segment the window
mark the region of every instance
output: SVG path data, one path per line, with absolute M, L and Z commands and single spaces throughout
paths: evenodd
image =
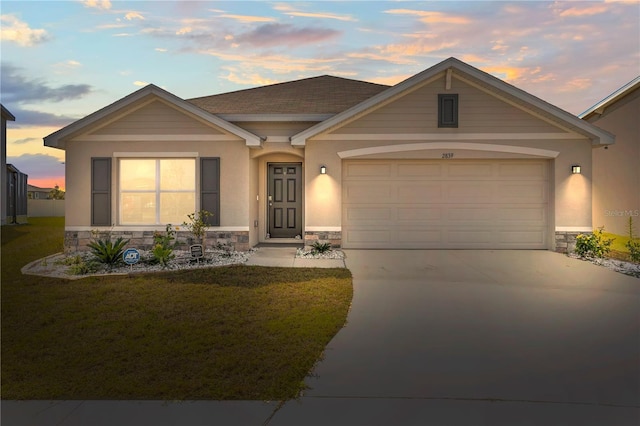
M 187 215 L 196 211 L 196 174 L 195 159 L 173 159 L 169 158 L 155 159 L 143 159 L 121 159 L 119 163 L 119 188 L 120 224 L 124 225 L 143 224 L 151 225 L 162 224 L 180 224 L 187 220 Z
M 438 94 L 438 127 L 443 128 L 458 128 L 458 94 Z

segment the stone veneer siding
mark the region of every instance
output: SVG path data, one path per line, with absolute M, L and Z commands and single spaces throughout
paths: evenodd
M 315 242 L 324 243 L 330 243 L 332 248 L 341 248 L 341 231 L 322 231 L 318 232 L 314 231 L 305 231 L 304 242 L 305 246 L 312 246 Z
M 555 231 L 555 239 L 556 247 L 555 251 L 561 253 L 570 253 L 575 251 L 576 243 L 577 236 L 583 234 L 589 234 L 592 232 L 575 232 L 559 231 Z
M 248 231 L 207 231 L 205 238 L 205 249 L 219 246 L 231 247 L 234 251 L 248 251 L 250 248 Z M 156 231 L 111 231 L 107 232 L 98 232 L 96 237 L 101 239 L 110 238 L 114 240 L 120 237 L 130 240 L 127 246 L 143 250 L 150 250 L 153 246 L 153 236 Z M 92 239 L 93 235 L 92 231 L 65 231 L 64 246 L 65 253 L 72 253 L 86 251 L 90 249 L 86 246 Z M 195 243 L 191 234 L 185 231 L 176 231 L 175 240 L 177 244 L 177 249 L 187 250 L 190 245 Z

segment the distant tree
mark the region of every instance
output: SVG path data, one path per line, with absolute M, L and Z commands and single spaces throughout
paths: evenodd
M 60 190 L 59 186 L 56 184 L 54 188 L 49 192 L 49 197 L 50 199 L 63 200 L 65 199 L 65 191 Z

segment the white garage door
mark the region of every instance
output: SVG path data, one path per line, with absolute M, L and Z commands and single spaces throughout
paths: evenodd
M 547 249 L 547 231 L 549 190 L 547 161 L 538 160 L 349 160 L 343 163 L 343 247 L 348 248 L 383 248 L 502 249 Z

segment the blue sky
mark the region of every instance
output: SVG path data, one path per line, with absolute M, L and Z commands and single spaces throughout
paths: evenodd
M 40 186 L 64 185 L 64 151 L 43 147 L 42 138 L 65 125 L 111 103 L 151 82 L 185 99 L 326 74 L 393 85 L 449 57 L 454 56 L 566 110 L 578 114 L 640 74 L 640 1 L 496 1 L 440 2 L 396 1 L 255 1 L 120 1 L 116 0 L 60 1 L 1 1 L 1 102 L 18 118 L 8 126 L 8 160 L 29 175 L 30 183 Z

